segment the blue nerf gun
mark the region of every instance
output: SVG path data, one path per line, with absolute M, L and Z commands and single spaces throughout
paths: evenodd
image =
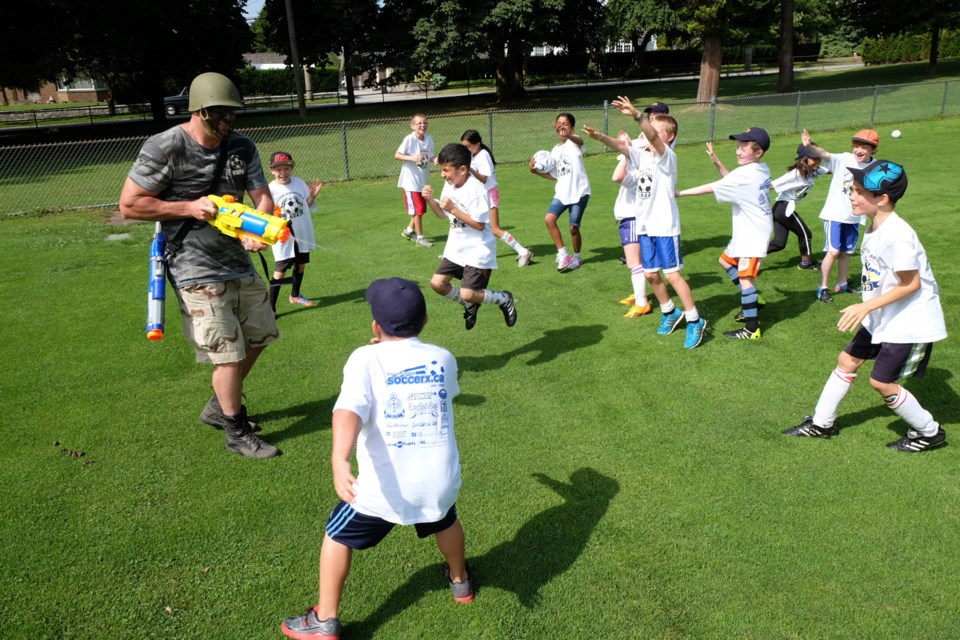
M 158 221 L 150 250 L 150 275 L 147 298 L 148 305 L 146 330 L 147 340 L 158 341 L 164 337 L 165 308 L 165 286 L 166 264 L 164 256 L 165 250 L 165 238 L 160 224 Z

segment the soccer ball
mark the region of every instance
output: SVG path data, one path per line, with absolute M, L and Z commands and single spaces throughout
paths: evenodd
M 534 153 L 534 170 L 540 173 L 553 173 L 556 169 L 556 161 L 550 153 L 549 151 L 541 150 Z
M 891 133 L 891 137 L 895 138 L 899 138 L 901 135 L 901 131 L 897 129 L 898 130 L 893 130 Z

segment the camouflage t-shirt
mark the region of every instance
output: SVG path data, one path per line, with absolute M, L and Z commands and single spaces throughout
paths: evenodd
M 179 125 L 146 140 L 128 176 L 137 185 L 150 192 L 158 192 L 158 198 L 167 201 L 190 201 L 208 195 L 220 154 L 220 149 L 208 149 L 199 144 Z M 231 280 L 252 275 L 255 268 L 240 241 L 224 234 L 208 222 L 196 221 L 177 252 L 171 253 L 169 244 L 184 223 L 184 219 L 161 222 L 168 244 L 168 267 L 178 288 L 206 282 Z M 267 184 L 256 146 L 250 138 L 234 132 L 221 144 L 226 144 L 227 157 L 216 195 L 231 194 L 240 202 L 245 191 L 265 188 Z

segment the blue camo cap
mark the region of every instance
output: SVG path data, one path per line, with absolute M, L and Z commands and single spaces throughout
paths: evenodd
M 856 183 L 860 185 L 867 191 L 876 195 L 887 195 L 891 201 L 896 202 L 902 198 L 907 188 L 908 181 L 904 166 L 889 160 L 876 160 L 862 169 L 850 168 L 848 170 Z
M 420 289 L 414 282 L 398 277 L 375 280 L 366 290 L 365 299 L 370 304 L 373 317 L 383 330 L 390 335 L 401 337 L 410 337 L 418 335 L 426 322 L 426 302 Z

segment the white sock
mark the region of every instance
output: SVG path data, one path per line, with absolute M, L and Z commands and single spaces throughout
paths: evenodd
M 685 310 L 684 312 L 686 323 L 694 323 L 698 322 L 700 318 L 697 310 L 695 306 L 689 311 Z
M 672 313 L 676 308 L 674 304 L 671 299 L 665 304 L 660 305 L 661 312 L 665 315 Z
M 813 421 L 815 425 L 828 428 L 833 426 L 838 413 L 839 405 L 851 387 L 857 375 L 856 373 L 849 373 L 836 368 L 831 374 L 824 386 L 814 412 Z
M 562 259 L 566 257 L 568 255 L 567 251 L 565 247 L 558 249 L 558 259 Z
M 499 305 L 506 301 L 507 297 L 502 292 L 487 290 L 483 290 L 484 297 L 480 304 L 492 304 Z
M 452 288 L 448 294 L 445 294 L 445 297 L 457 303 L 463 303 L 460 293 L 460 289 L 455 285 L 451 285 Z
M 631 269 L 631 282 L 636 300 L 636 304 L 642 306 L 646 304 L 647 292 L 647 282 L 642 265 Z
M 928 411 L 923 408 L 913 394 L 900 385 L 898 393 L 884 398 L 886 405 L 900 417 L 914 430 L 926 436 L 932 436 L 938 431 L 939 425 Z
M 518 254 L 522 254 L 526 252 L 526 249 L 508 232 L 504 232 L 504 235 L 500 239 L 506 244 L 515 250 Z

